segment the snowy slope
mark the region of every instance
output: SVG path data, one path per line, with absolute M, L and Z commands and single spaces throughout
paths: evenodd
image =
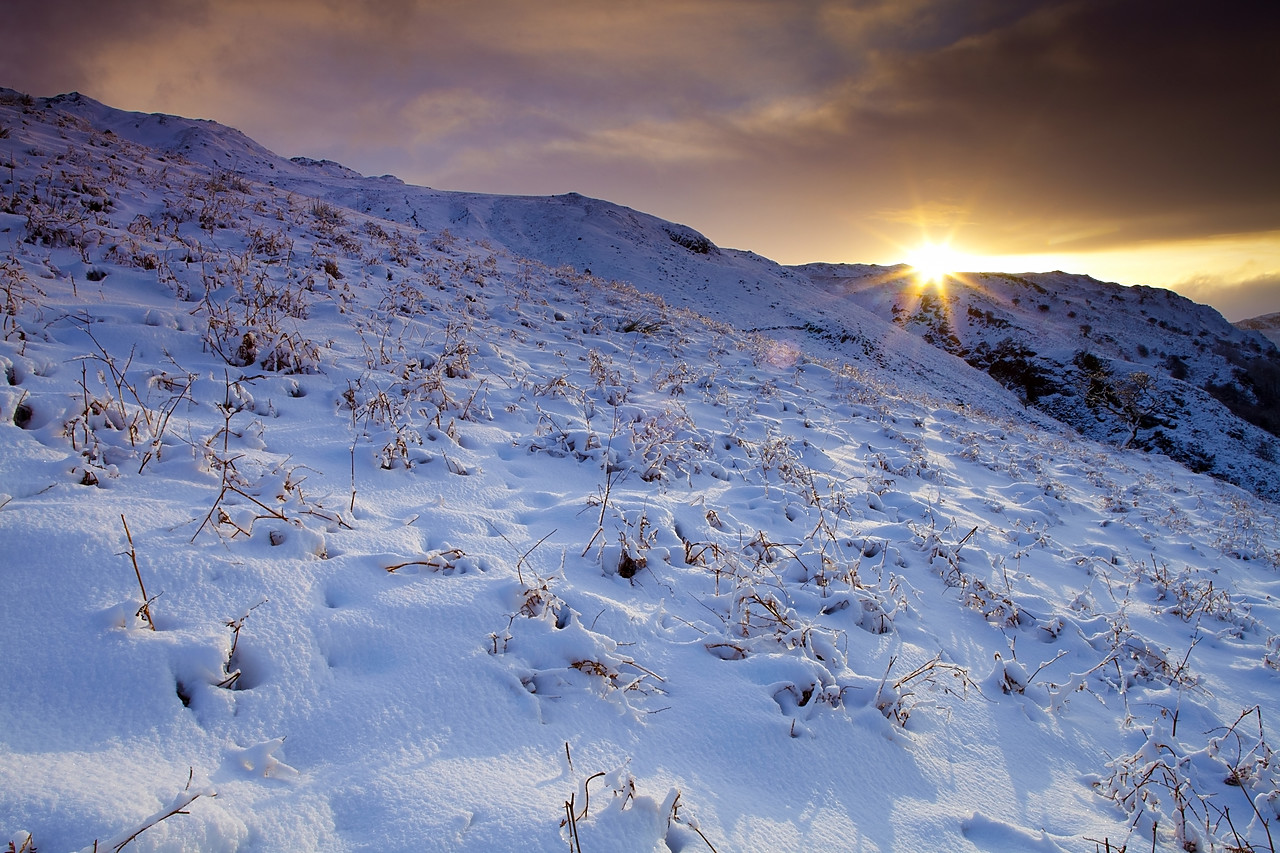
M 119 112 L 78 94 L 53 98 L 52 105 L 129 140 L 222 171 L 252 174 L 271 186 L 429 233 L 481 242 L 554 268 L 566 266 L 606 280 L 627 282 L 675 307 L 690 309 L 710 318 L 732 322 L 740 331 L 765 333 L 803 348 L 815 345 L 839 355 L 911 371 L 951 399 L 1017 417 L 1027 417 L 1018 401 L 981 373 L 967 370 L 963 363 L 930 347 L 795 271 L 750 252 L 716 247 L 696 230 L 621 206 L 574 193 L 551 197 L 504 196 L 440 191 L 407 185 L 390 175 L 369 179 L 335 163 L 299 157 L 287 160 L 267 151 L 237 131 L 209 122 L 170 116 Z
M 1022 409 L 1015 396 L 953 356 L 762 259 L 701 244 L 690 230 L 582 197 L 537 200 L 443 194 L 259 153 L 240 135 L 212 124 L 118 114 L 83 99 L 31 100 L 0 95 L 0 149 L 15 165 L 0 172 L 0 368 L 0 616 L 8 627 L 0 680 L 0 837 L 46 850 L 859 850 L 1060 851 L 1183 843 L 1265 849 L 1280 812 L 1270 713 L 1280 676 L 1280 540 L 1274 504 L 1156 456 L 1115 450 Z M 704 302 L 679 302 L 701 273 Z
M 1259 332 L 1275 344 L 1280 347 L 1280 312 L 1278 312 L 1240 321 L 1234 324 L 1239 328 Z
M 943 286 L 918 283 L 907 267 L 817 264 L 797 268 L 829 290 L 991 374 L 1034 407 L 1095 438 L 1166 454 L 1196 470 L 1209 472 L 1274 499 L 1280 495 L 1280 441 L 1280 351 L 1257 332 L 1232 326 L 1218 312 L 1166 290 L 1121 286 L 1067 273 L 1020 274 L 965 273 L 948 278 Z

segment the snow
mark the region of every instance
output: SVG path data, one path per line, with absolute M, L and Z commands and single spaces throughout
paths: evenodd
M 1253 318 L 1240 321 L 1235 324 L 1238 328 L 1259 332 L 1274 344 L 1280 347 L 1280 312 L 1268 314 Z
M 1198 837 L 1204 850 L 1247 841 L 1264 850 L 1279 809 L 1271 714 L 1280 676 L 1280 541 L 1274 504 L 1174 463 L 1087 440 L 1034 411 L 962 362 L 752 254 L 699 245 L 696 232 L 579 196 L 533 200 L 446 194 L 275 156 L 216 124 L 123 115 L 85 99 L 31 100 L 0 96 L 12 172 L 2 176 L 3 340 L 0 344 L 0 616 L 8 628 L 0 675 L 0 837 L 50 850 L 619 850 L 1079 850 Z
M 1216 311 L 1168 291 L 1141 286 L 1126 287 L 1068 273 L 958 273 L 935 283 L 919 283 L 908 268 L 867 265 L 814 264 L 796 268 L 816 283 L 997 378 L 1030 405 L 1091 437 L 1167 454 L 1187 466 L 1227 480 L 1272 500 L 1280 497 L 1276 410 L 1280 410 L 1280 352 L 1250 324 L 1231 325 Z M 1129 401 L 1130 408 L 1100 402 L 1097 394 L 1110 386 Z

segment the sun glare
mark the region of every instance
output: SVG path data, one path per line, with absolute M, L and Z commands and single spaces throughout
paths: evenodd
M 963 261 L 964 256 L 947 244 L 923 243 L 912 251 L 906 261 L 913 269 L 916 275 L 922 282 L 939 283 L 958 270 Z

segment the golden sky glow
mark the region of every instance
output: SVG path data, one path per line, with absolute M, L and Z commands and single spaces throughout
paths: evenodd
M 216 119 L 282 154 L 334 159 L 361 172 L 446 189 L 519 194 L 584 193 L 691 225 L 722 246 L 750 249 L 780 262 L 905 262 L 911 249 L 929 238 L 972 253 L 965 265 L 1010 272 L 1059 268 L 1116 281 L 1174 287 L 1217 306 L 1232 319 L 1280 310 L 1280 170 L 1274 148 L 1280 133 L 1280 3 L 1270 0 L 1201 4 L 1146 0 L 789 0 L 652 0 L 641 5 L 574 0 L 371 0 L 359 4 L 319 0 L 190 0 L 164 5 L 145 0 L 13 0 L 5 5 L 6 51 L 0 51 L 0 84 L 40 96 L 76 90 L 118 108 Z
M 958 270 L 998 272 L 1039 272 L 1057 270 L 1087 273 L 1098 279 L 1126 284 L 1144 284 L 1176 290 L 1197 301 L 1215 305 L 1232 320 L 1249 316 L 1258 291 L 1271 281 L 1280 280 L 1280 231 L 1254 235 L 1230 235 L 1205 239 L 1143 243 L 1109 250 L 1029 254 L 969 254 L 951 262 Z

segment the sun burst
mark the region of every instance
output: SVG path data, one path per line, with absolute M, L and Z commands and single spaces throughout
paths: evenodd
M 964 258 L 963 254 L 953 249 L 949 244 L 925 242 L 913 249 L 908 256 L 907 262 L 912 268 L 916 277 L 923 283 L 941 284 L 950 276 L 959 270 Z

